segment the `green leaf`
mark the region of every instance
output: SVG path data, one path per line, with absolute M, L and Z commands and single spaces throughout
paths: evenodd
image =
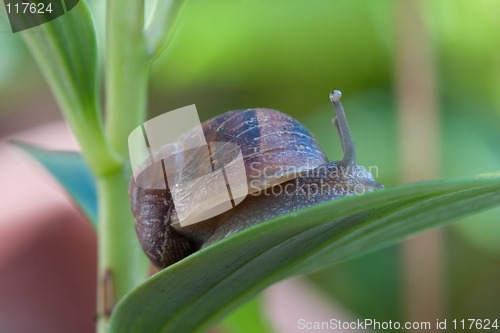
M 104 174 L 120 166 L 121 162 L 115 155 L 105 138 L 100 111 L 99 88 L 99 76 L 96 37 L 90 12 L 85 1 L 80 1 L 72 10 L 57 18 L 38 27 L 22 31 L 18 33 L 24 40 L 46 78 L 61 108 L 64 115 L 82 148 L 82 153 L 92 170 L 97 174 Z
M 350 197 L 314 206 L 259 224 L 234 235 L 200 251 L 156 274 L 126 296 L 115 308 L 110 325 L 110 332 L 180 332 L 203 331 L 223 316 L 274 282 L 295 275 L 308 273 L 395 243 L 419 231 L 446 224 L 457 218 L 500 204 L 500 173 L 467 178 L 411 184 L 391 188 L 357 197 Z
M 78 152 L 62 151 L 51 151 L 42 149 L 26 144 L 17 142 L 14 144 L 38 161 L 55 177 L 94 226 L 97 227 L 97 197 L 95 183 L 93 176 L 84 160 Z
M 153 13 L 146 29 L 145 34 L 147 42 L 148 53 L 154 57 L 157 57 L 162 50 L 167 47 L 172 38 L 181 15 L 185 2 L 185 0 L 156 0 L 152 12 Z

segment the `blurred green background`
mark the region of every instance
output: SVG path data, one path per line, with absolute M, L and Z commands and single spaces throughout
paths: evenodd
M 333 112 L 327 94 L 334 88 L 343 90 L 343 101 L 358 153 L 359 164 L 378 167 L 378 181 L 387 186 L 401 183 L 405 176 L 401 169 L 400 142 L 403 129 L 399 128 L 397 59 L 402 44 L 396 35 L 406 32 L 397 19 L 400 12 L 397 0 L 318 0 L 312 1 L 282 0 L 269 1 L 247 0 L 190 0 L 187 4 L 172 43 L 151 68 L 150 117 L 190 104 L 195 104 L 203 120 L 228 110 L 255 107 L 275 108 L 296 117 L 314 133 L 330 159 L 340 159 L 341 153 L 337 135 L 330 123 Z M 433 1 L 411 1 L 419 9 L 415 12 L 427 33 L 422 36 L 429 43 L 437 106 L 439 159 L 436 178 L 450 178 L 500 170 L 500 0 L 437 0 Z M 442 294 L 447 318 L 492 318 L 500 314 L 500 208 L 464 219 L 445 229 L 439 243 L 443 257 L 444 280 Z M 385 320 L 405 320 L 405 287 L 401 246 L 394 246 L 314 274 L 308 278 L 330 296 L 343 304 L 357 316 Z M 60 118 L 46 84 L 20 41 L 13 34 L 1 33 L 0 38 L 0 136 Z M 104 2 L 91 2 L 103 46 Z M 405 45 L 422 42 L 409 35 Z M 417 162 L 426 165 L 424 157 Z

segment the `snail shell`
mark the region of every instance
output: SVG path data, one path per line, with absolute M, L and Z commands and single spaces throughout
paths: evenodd
M 333 119 L 340 136 L 344 153 L 343 161 L 329 162 L 313 135 L 295 119 L 276 110 L 260 108 L 227 112 L 203 123 L 202 128 L 207 142 L 222 142 L 230 144 L 217 147 L 219 151 L 211 150 L 212 170 L 218 170 L 229 162 L 241 151 L 248 181 L 249 195 L 237 206 L 222 214 L 196 224 L 180 227 L 170 189 L 146 188 L 139 186 L 133 176 L 130 185 L 130 194 L 132 210 L 136 220 L 136 231 L 143 249 L 153 264 L 159 268 L 167 267 L 194 252 L 259 222 L 321 202 L 380 187 L 366 169 L 356 165 L 353 145 L 340 101 L 340 92 L 334 91 L 330 96 L 337 110 L 337 117 Z M 194 153 L 180 156 L 188 177 L 195 178 L 200 175 L 207 174 L 207 170 L 200 169 L 198 159 L 206 156 Z M 175 144 L 166 145 L 163 149 L 171 151 L 182 151 L 183 142 L 189 142 L 194 132 L 182 135 Z M 150 178 L 150 182 L 165 182 L 153 168 L 143 170 L 141 177 Z M 196 189 L 186 195 L 186 201 L 197 193 Z M 172 163 L 180 163 L 178 158 Z

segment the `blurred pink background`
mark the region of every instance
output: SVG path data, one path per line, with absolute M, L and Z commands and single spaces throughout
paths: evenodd
M 59 185 L 40 165 L 10 144 L 8 140 L 18 140 L 35 144 L 49 149 L 78 149 L 64 122 L 57 122 L 3 138 L 0 142 L 0 194 L 1 201 L 0 218 L 0 332 L 17 333 L 46 332 L 94 332 L 96 257 L 96 234 L 92 227 L 75 207 Z

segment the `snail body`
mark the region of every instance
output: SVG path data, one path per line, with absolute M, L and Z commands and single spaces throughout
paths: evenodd
M 151 189 L 140 187 L 132 177 L 129 194 L 131 199 L 132 211 L 136 220 L 136 230 L 143 249 L 153 264 L 160 269 L 169 266 L 196 251 L 257 223 L 318 203 L 372 190 L 381 187 L 367 170 L 357 165 L 351 137 L 340 100 L 341 92 L 335 91 L 330 94 L 330 98 L 338 113 L 333 122 L 339 134 L 345 157 L 340 161 L 329 162 L 313 135 L 295 119 L 278 111 L 270 109 L 254 109 L 231 111 L 207 121 L 202 124 L 203 133 L 209 142 L 227 142 L 233 144 L 222 147 L 219 153 L 211 151 L 212 170 L 217 170 L 227 164 L 234 156 L 233 148 L 241 151 L 248 181 L 249 194 L 239 205 L 221 214 L 195 224 L 181 227 L 176 216 L 176 211 L 170 189 Z M 197 160 L 199 154 L 194 154 L 183 161 L 192 177 L 198 172 L 203 173 L 207 170 L 199 170 Z M 179 144 L 190 138 L 190 133 L 179 139 Z M 147 168 L 143 173 L 149 177 Z

